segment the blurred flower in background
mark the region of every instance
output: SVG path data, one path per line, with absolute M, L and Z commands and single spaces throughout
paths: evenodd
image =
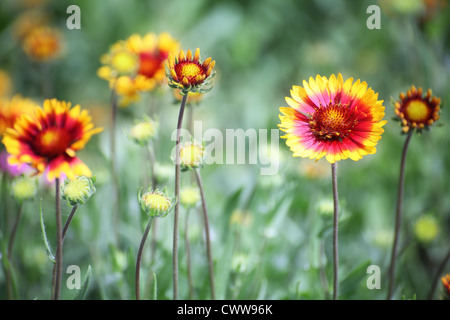
M 9 99 L 0 98 L 0 136 L 2 136 L 7 128 L 12 128 L 17 119 L 19 119 L 21 115 L 29 115 L 33 114 L 35 109 L 38 105 L 36 102 L 28 98 L 25 98 L 20 95 L 16 95 Z
M 63 48 L 63 42 L 62 33 L 58 29 L 50 27 L 40 27 L 35 29 L 34 29 L 24 38 L 22 46 L 26 54 L 32 59 L 41 62 L 46 62 L 57 58 L 61 55 Z
M 420 243 L 427 244 L 433 241 L 438 236 L 439 232 L 439 223 L 434 215 L 428 214 L 419 218 L 416 222 L 414 226 L 414 232 L 415 236 Z

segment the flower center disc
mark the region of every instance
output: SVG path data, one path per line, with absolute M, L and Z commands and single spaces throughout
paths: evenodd
M 316 112 L 312 116 L 310 123 L 311 130 L 316 137 L 323 140 L 332 140 L 341 139 L 347 137 L 356 123 L 356 120 L 353 119 L 353 114 L 346 106 L 340 105 L 328 105 L 330 106 L 316 108 Z
M 194 84 L 196 76 L 204 74 L 204 70 L 201 67 L 201 66 L 194 62 L 181 62 L 175 66 L 175 71 L 179 79 L 183 79 L 185 77 L 187 78 L 190 84 Z
M 48 128 L 37 135 L 33 145 L 36 153 L 42 156 L 49 158 L 53 158 L 58 156 L 64 154 L 66 150 L 69 146 L 71 142 L 71 138 L 68 132 L 60 128 Z
M 414 122 L 425 123 L 429 118 L 431 110 L 430 109 L 426 103 L 420 100 L 411 100 L 406 106 L 405 111 L 408 118 L 411 122 Z

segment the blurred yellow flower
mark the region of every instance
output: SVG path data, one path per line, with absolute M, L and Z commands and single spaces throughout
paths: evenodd
M 1 137 L 7 128 L 12 128 L 17 119 L 22 115 L 25 114 L 31 115 L 34 111 L 34 109 L 38 106 L 36 102 L 28 98 L 24 98 L 20 95 L 15 95 L 10 99 L 0 98 L 0 135 Z
M 47 26 L 49 22 L 49 18 L 47 13 L 42 10 L 36 9 L 31 9 L 22 13 L 14 20 L 11 31 L 14 38 L 21 42 L 34 30 L 43 27 Z
M 42 62 L 52 60 L 60 56 L 62 49 L 62 35 L 57 29 L 48 27 L 40 27 L 30 32 L 25 38 L 22 45 L 24 50 L 29 57 L 34 60 Z
M 119 107 L 126 107 L 135 102 L 140 101 L 140 93 L 153 89 L 154 82 L 142 76 L 139 75 L 135 77 L 125 76 L 121 76 L 111 83 L 119 97 Z
M 8 73 L 2 70 L 0 70 L 0 97 L 4 97 L 8 96 L 11 92 L 12 88 L 12 82 L 10 77 Z

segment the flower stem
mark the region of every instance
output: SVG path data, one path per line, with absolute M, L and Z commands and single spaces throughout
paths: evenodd
M 180 177 L 181 169 L 180 165 L 181 133 L 182 122 L 187 99 L 187 94 L 183 95 L 180 107 L 177 125 L 176 138 L 175 166 L 175 196 L 176 202 L 174 210 L 174 220 L 173 243 L 173 299 L 176 300 L 178 299 L 178 246 L 179 224 L 179 204 L 180 182 Z
M 200 192 L 202 204 L 204 223 L 205 227 L 206 243 L 206 247 L 209 266 L 210 281 L 211 295 L 212 299 L 215 300 L 214 273 L 213 268 L 213 262 L 211 250 L 211 245 L 209 227 L 208 214 L 202 181 L 200 173 L 198 169 L 194 169 L 197 182 Z
M 428 298 L 428 300 L 432 300 L 436 290 L 439 280 L 442 275 L 445 268 L 445 267 L 450 259 L 450 250 L 449 250 L 446 256 L 440 265 L 433 280 L 432 286 L 429 293 Z
M 338 248 L 338 231 L 339 209 L 338 195 L 337 180 L 337 166 L 336 162 L 331 164 L 332 172 L 332 184 L 334 204 L 334 211 L 333 234 L 333 264 L 334 268 L 333 275 L 334 273 L 333 286 L 333 300 L 338 300 L 338 271 L 339 267 Z
M 55 259 L 54 285 L 52 297 L 53 300 L 59 300 L 60 296 L 62 277 L 62 264 L 63 260 L 62 251 L 62 227 L 61 216 L 60 193 L 60 182 L 59 178 L 55 178 L 55 199 L 56 213 L 57 241 L 57 245 Z
M 10 237 L 8 248 L 7 258 L 11 261 L 12 252 L 14 244 L 16 234 L 22 215 L 22 211 L 23 203 L 22 201 L 19 205 L 19 207 L 16 219 L 14 223 Z
M 408 147 L 412 136 L 413 130 L 410 130 L 406 139 L 404 145 L 402 153 L 400 169 L 398 187 L 398 192 L 396 214 L 395 229 L 393 245 L 391 255 L 391 260 L 388 277 L 389 281 L 387 298 L 388 300 L 392 299 L 394 287 L 395 279 L 395 268 L 397 257 L 398 244 L 401 225 L 402 210 L 404 187 L 404 174 Z
M 185 247 L 186 251 L 187 267 L 188 289 L 189 287 L 189 297 L 192 301 L 194 298 L 194 289 L 192 277 L 191 266 L 190 244 L 189 241 L 189 215 L 190 211 L 188 208 L 185 217 Z
M 64 242 L 64 239 L 68 230 L 70 224 L 73 218 L 78 207 L 79 206 L 74 206 L 72 209 L 70 214 L 64 226 L 62 235 L 62 239 Z
M 110 142 L 110 166 L 112 181 L 113 194 L 116 202 L 113 206 L 113 222 L 114 234 L 117 241 L 118 233 L 118 212 L 120 205 L 119 185 L 119 181 L 118 176 L 116 170 L 116 135 L 117 113 L 118 108 L 117 103 L 117 93 L 114 87 L 111 91 L 111 96 L 110 101 L 111 105 Z
M 153 217 L 150 217 L 149 221 L 146 228 L 144 232 L 144 234 L 141 240 L 138 252 L 136 264 L 135 279 L 135 292 L 136 300 L 140 300 L 140 270 L 142 258 L 143 249 L 150 230 L 154 219 Z

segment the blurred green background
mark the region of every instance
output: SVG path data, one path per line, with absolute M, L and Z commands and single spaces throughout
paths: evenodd
M 115 221 L 112 179 L 109 172 L 109 145 L 110 93 L 107 83 L 96 75 L 100 58 L 113 43 L 134 33 L 167 32 L 180 41 L 183 50 L 201 48 L 202 56 L 216 59 L 215 87 L 194 110 L 194 118 L 202 122 L 203 129 L 277 129 L 279 110 L 292 85 L 302 85 L 303 79 L 340 73 L 367 82 L 384 102 L 388 123 L 375 153 L 356 162 L 349 160 L 339 163 L 340 216 L 340 299 L 382 299 L 386 298 L 387 276 L 391 248 L 401 151 L 405 137 L 397 121 L 392 121 L 394 101 L 413 84 L 433 91 L 446 104 L 449 98 L 450 50 L 450 20 L 449 3 L 445 1 L 383 1 L 319 0 L 209 1 L 205 0 L 133 1 L 108 0 L 96 1 L 8 1 L 0 3 L 0 68 L 9 74 L 13 82 L 13 92 L 40 101 L 53 97 L 90 109 L 96 125 L 106 130 L 92 139 L 80 156 L 97 178 L 95 197 L 79 209 L 64 244 L 64 267 L 74 264 L 80 266 L 83 277 L 91 265 L 92 277 L 86 299 L 134 299 L 134 258 L 146 223 L 137 203 L 137 190 L 148 183 L 147 153 L 129 139 L 126 132 L 134 122 L 148 112 L 150 104 L 159 111 L 160 133 L 155 147 L 160 185 L 173 194 L 173 170 L 170 155 L 174 143 L 170 138 L 177 121 L 178 108 L 168 87 L 143 96 L 140 102 L 118 112 L 117 155 L 120 188 L 119 217 Z M 328 162 L 294 158 L 280 139 L 279 170 L 275 176 L 261 176 L 259 165 L 212 164 L 202 168 L 210 217 L 217 295 L 221 299 L 327 299 L 332 289 L 332 253 L 331 249 L 332 201 L 330 170 Z M 401 240 L 401 255 L 397 265 L 396 298 L 426 298 L 438 267 L 449 250 L 450 199 L 448 195 L 450 177 L 447 128 L 449 116 L 444 105 L 439 122 L 443 125 L 413 137 L 407 159 L 404 212 Z M 36 200 L 26 203 L 15 246 L 14 259 L 20 299 L 49 299 L 52 264 L 47 257 L 39 225 L 39 203 L 41 199 L 49 240 L 55 239 L 53 188 L 42 183 Z M 28 59 L 12 33 L 17 17 L 36 6 L 46 11 L 54 25 L 64 34 L 65 55 L 51 63 L 48 70 Z M 146 283 L 143 297 L 150 299 L 154 271 L 157 279 L 159 299 L 172 299 L 172 239 L 173 217 L 172 213 L 157 223 L 155 260 L 150 260 L 150 242 L 147 243 L 141 275 Z M 190 215 L 190 235 L 196 299 L 209 299 L 207 268 L 200 216 L 195 209 Z M 439 231 L 432 241 L 425 243 L 413 232 L 417 220 L 428 213 L 435 218 Z M 183 228 L 180 232 L 180 298 L 187 298 L 187 288 Z M 66 8 L 73 3 L 81 8 L 81 30 L 68 30 Z M 366 8 L 373 3 L 381 7 L 381 29 L 368 30 Z M 381 270 L 381 290 L 369 290 L 366 285 L 368 265 L 378 265 Z M 43 77 L 52 84 L 51 97 L 42 96 Z M 7 208 L 10 224 L 18 205 L 8 198 Z M 62 298 L 71 299 L 78 292 L 65 288 L 63 281 Z M 0 299 L 6 299 L 4 275 L 0 272 Z M 182 173 L 182 185 L 191 185 L 190 173 Z M 181 228 L 187 211 L 181 208 Z M 71 209 L 63 205 L 63 219 Z M 427 11 L 436 3 L 444 6 Z

